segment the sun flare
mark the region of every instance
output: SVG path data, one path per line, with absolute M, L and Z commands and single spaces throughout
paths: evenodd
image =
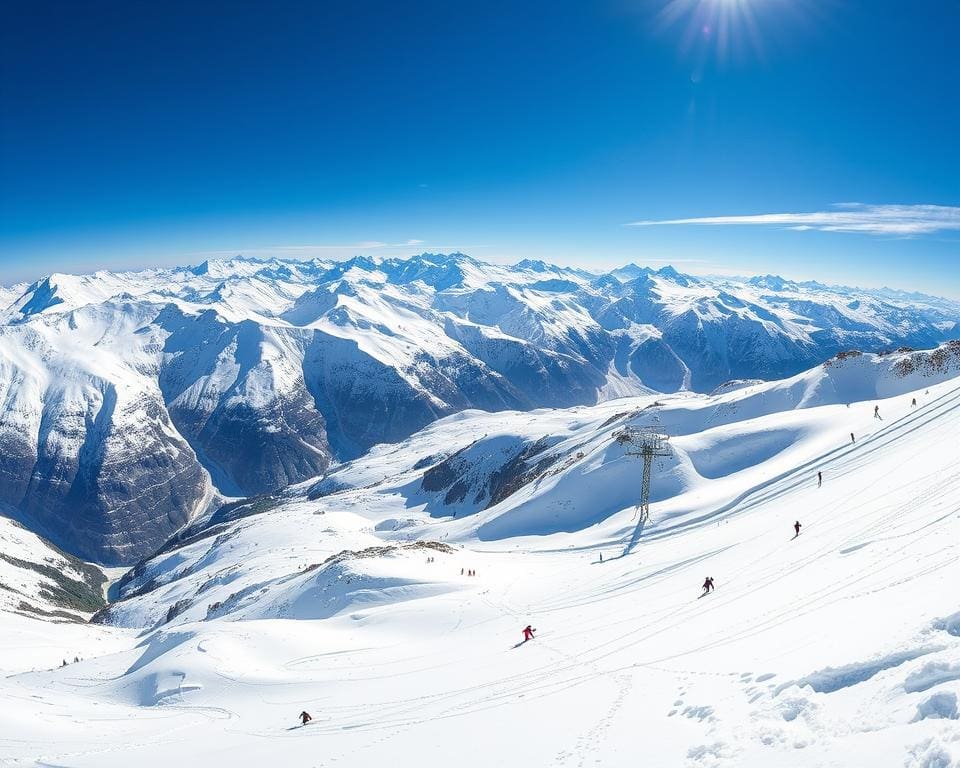
M 762 58 L 763 52 L 757 15 L 755 11 L 756 0 L 669 0 L 658 17 L 664 30 L 682 26 L 680 46 L 682 54 L 695 57 L 700 65 L 711 58 L 722 64 L 747 56 Z

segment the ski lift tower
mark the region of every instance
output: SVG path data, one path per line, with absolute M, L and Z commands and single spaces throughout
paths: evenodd
M 627 426 L 612 435 L 617 443 L 624 447 L 627 455 L 642 457 L 643 461 L 640 504 L 639 503 L 640 518 L 638 522 L 638 530 L 649 519 L 649 499 L 652 465 L 654 457 L 665 457 L 671 455 L 671 451 L 667 443 L 669 436 L 661 433 L 652 427 L 643 427 Z

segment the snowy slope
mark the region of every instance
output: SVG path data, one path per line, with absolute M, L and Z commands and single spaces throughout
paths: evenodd
M 686 394 L 621 400 L 590 408 L 489 414 L 472 410 L 440 421 L 402 443 L 380 445 L 359 460 L 339 466 L 323 480 L 290 489 L 283 494 L 230 504 L 182 532 L 160 555 L 139 565 L 121 584 L 120 596 L 145 592 L 144 597 L 121 601 L 110 608 L 110 621 L 129 626 L 152 626 L 176 602 L 184 618 L 203 619 L 210 604 L 219 603 L 232 610 L 239 587 L 255 585 L 254 602 L 268 592 L 266 576 L 278 565 L 281 579 L 289 573 L 289 560 L 274 557 L 286 535 L 278 521 L 288 518 L 308 527 L 289 557 L 304 569 L 335 553 L 324 534 L 346 535 L 341 527 L 328 532 L 329 514 L 363 508 L 368 519 L 384 508 L 390 512 L 369 530 L 364 522 L 340 548 L 358 551 L 381 543 L 379 538 L 439 540 L 449 543 L 504 540 L 615 525 L 609 536 L 615 541 L 632 531 L 616 514 L 636 503 L 636 462 L 610 437 L 625 426 L 651 426 L 671 436 L 672 457 L 658 460 L 659 472 L 651 492 L 662 525 L 698 512 L 707 500 L 718 508 L 739 498 L 738 485 L 715 482 L 734 475 L 751 488 L 773 476 L 771 467 L 803 465 L 814 457 L 850 446 L 850 434 L 885 422 L 864 405 L 852 411 L 850 403 L 877 402 L 952 381 L 960 375 L 960 347 L 952 345 L 930 353 L 843 356 L 793 378 L 708 397 Z M 252 546 L 225 575 L 218 570 L 224 558 L 233 565 L 238 540 L 248 538 Z M 848 432 L 832 426 L 839 421 L 850 421 Z
M 960 371 L 949 349 L 932 353 L 846 356 L 784 381 L 749 385 L 718 395 L 647 396 L 573 409 L 493 414 L 466 411 L 433 424 L 400 445 L 382 445 L 323 479 L 224 507 L 183 532 L 179 540 L 137 568 L 119 585 L 120 599 L 89 628 L 85 646 L 103 651 L 75 666 L 0 679 L 0 709 L 15 738 L 0 736 L 0 760 L 12 765 L 143 766 L 305 764 L 527 765 L 778 766 L 952 766 L 960 759 L 957 698 L 960 693 L 960 615 L 952 588 L 960 577 Z M 637 464 L 611 437 L 625 424 L 656 424 L 671 435 L 672 454 L 655 468 L 650 522 L 636 535 Z M 716 578 L 716 593 L 697 599 L 706 575 Z M 520 629 L 531 622 L 537 639 L 521 646 Z M 316 720 L 296 728 L 296 714 L 305 707 Z
M 129 635 L 121 632 L 90 632 L 87 622 L 94 613 L 105 605 L 107 575 L 100 569 L 62 551 L 7 517 L 0 517 L 0 675 L 31 669 L 53 667 L 78 656 L 94 655 L 129 645 Z
M 106 577 L 98 568 L 84 563 L 61 551 L 12 520 L 0 516 L 0 612 L 28 617 L 41 617 L 57 621 L 85 622 L 94 612 L 105 604 L 104 585 Z
M 960 306 L 947 300 L 795 283 L 773 276 L 743 280 L 708 279 L 633 266 L 604 276 L 528 260 L 512 266 L 485 264 L 462 254 L 424 254 L 407 260 L 354 258 L 345 262 L 234 259 L 206 262 L 196 267 L 82 275 L 56 274 L 0 296 L 0 499 L 17 509 L 19 519 L 71 553 L 103 563 L 131 563 L 154 550 L 215 498 L 264 494 L 323 474 L 331 464 L 356 458 L 380 442 L 399 442 L 440 418 L 469 409 L 492 411 L 590 405 L 620 397 L 659 392 L 711 391 L 730 379 L 769 379 L 796 374 L 845 349 L 879 350 L 906 345 L 929 347 L 957 334 Z

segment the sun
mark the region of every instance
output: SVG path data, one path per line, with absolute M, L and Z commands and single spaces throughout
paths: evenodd
M 746 57 L 763 58 L 756 6 L 763 4 L 770 6 L 780 4 L 766 0 L 669 0 L 658 15 L 659 24 L 665 29 L 682 28 L 681 52 L 695 57 L 701 66 L 709 59 L 714 59 L 722 64 Z

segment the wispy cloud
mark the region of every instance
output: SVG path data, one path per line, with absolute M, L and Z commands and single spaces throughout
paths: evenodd
M 639 227 L 666 225 L 753 225 L 780 226 L 795 230 L 814 230 L 834 232 L 852 232 L 879 235 L 914 236 L 946 231 L 960 230 L 960 207 L 933 205 L 874 205 L 859 203 L 843 203 L 832 206 L 832 210 L 806 213 L 775 213 L 747 215 L 703 217 L 662 220 L 644 220 L 631 222 L 627 225 Z

